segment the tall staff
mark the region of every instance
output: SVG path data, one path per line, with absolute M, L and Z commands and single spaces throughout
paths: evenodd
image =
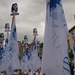
M 37 29 L 38 28 L 34 28 L 33 31 L 34 41 L 33 39 L 32 50 L 33 50 L 34 43 L 36 39 L 36 36 L 38 36 L 37 32 L 38 34 Z M 33 70 L 34 73 L 32 74 L 35 74 L 35 72 Z
M 8 38 L 4 40 L 7 41 L 8 43 L 8 40 L 6 40 L 9 38 L 9 34 L 10 30 L 9 31 L 10 28 L 9 23 L 6 23 L 5 26 L 5 32 L 7 32 L 7 37 Z M 7 74 L 6 71 L 6 70 L 5 70 L 0 73 Z M 6 46 L 5 46 L 7 49 L 7 46 L 6 42 L 5 43 Z M 4 65 L 5 65 L 5 64 L 4 63 Z
M 6 71 L 3 71 L 2 69 L 2 65 L 3 61 L 2 63 L 3 58 L 2 60 L 3 56 L 2 53 L 3 55 L 3 47 L 4 37 L 4 33 L 0 33 L 0 71 L 1 73 L 0 74 L 5 74 Z
M 32 48 L 30 52 L 33 50 L 34 43 L 36 39 L 36 37 L 38 34 L 37 33 L 37 29 L 35 27 L 33 30 L 33 34 L 34 38 L 32 44 Z
M 27 52 L 25 51 L 26 49 L 26 45 L 27 47 L 28 38 L 26 34 L 24 37 L 24 41 L 23 39 L 25 46 L 25 47 L 24 51 Z M 26 69 L 23 73 L 23 75 L 28 75 L 28 71 Z
M 15 4 L 12 4 L 11 10 L 12 22 L 13 25 L 13 20 L 17 14 L 18 15 L 19 15 L 18 11 L 18 7 L 17 3 L 13 3 Z M 19 75 L 20 71 L 21 73 L 20 69 L 15 69 L 14 71 L 14 75 Z

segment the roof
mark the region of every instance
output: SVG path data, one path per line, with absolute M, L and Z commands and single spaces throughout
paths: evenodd
M 75 24 L 69 31 L 69 33 L 73 30 L 75 29 Z

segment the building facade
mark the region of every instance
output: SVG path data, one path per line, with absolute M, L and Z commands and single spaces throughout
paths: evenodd
M 73 44 L 72 33 L 73 33 L 75 37 L 75 26 L 73 26 L 69 31 L 69 36 L 68 34 L 67 38 L 68 50 L 73 50 Z M 24 47 L 20 41 L 18 41 L 19 49 L 20 54 L 21 58 L 22 58 L 24 50 L 25 50 L 25 44 Z M 41 43 L 39 49 L 40 55 L 41 60 L 42 58 L 43 47 L 43 43 Z M 28 46 L 32 45 L 32 43 L 30 44 L 28 44 Z
M 69 35 L 67 37 L 68 49 L 69 50 L 73 50 L 73 41 L 72 37 L 74 34 L 75 37 L 75 26 L 73 26 L 69 31 Z M 72 35 L 72 34 L 73 34 L 73 35 Z

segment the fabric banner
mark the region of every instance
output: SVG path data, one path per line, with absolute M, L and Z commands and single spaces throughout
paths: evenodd
M 49 74 L 54 75 L 70 75 L 70 71 L 68 58 L 68 54 L 67 39 L 68 30 L 67 25 L 65 19 L 64 12 L 62 6 L 61 0 L 46 0 L 46 22 L 45 26 L 44 41 L 43 51 L 42 60 L 42 69 L 41 67 L 42 72 L 46 74 L 47 75 L 51 75 Z
M 7 60 L 9 63 L 8 69 L 11 74 L 13 74 L 13 71 L 16 69 L 22 69 L 20 68 L 19 55 L 18 43 L 17 38 L 17 34 L 15 20 L 15 16 L 13 16 L 12 19 L 11 31 L 10 36 L 10 44 L 8 52 L 8 59 Z

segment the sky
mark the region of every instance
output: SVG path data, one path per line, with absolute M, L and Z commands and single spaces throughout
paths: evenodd
M 44 36 L 45 23 L 46 9 L 46 4 L 45 2 L 47 1 L 43 0 L 0 0 L 0 32 L 4 33 L 4 34 L 6 38 L 6 32 L 4 32 L 5 27 L 4 29 L 6 23 L 9 23 L 11 25 L 12 16 L 10 16 L 11 12 L 11 7 L 13 3 L 17 3 L 18 5 L 18 9 L 19 15 L 17 16 L 16 17 L 17 35 L 18 41 L 22 41 L 23 40 L 25 35 L 29 36 L 28 37 L 28 42 L 31 43 L 33 39 L 34 35 L 33 37 L 33 28 L 37 28 L 38 34 L 37 39 L 41 42 L 43 42 Z M 68 30 L 74 26 L 75 24 L 74 16 L 75 12 L 75 7 L 74 9 L 75 4 L 75 0 L 62 0 L 63 8 L 65 13 L 66 23 L 67 21 Z

